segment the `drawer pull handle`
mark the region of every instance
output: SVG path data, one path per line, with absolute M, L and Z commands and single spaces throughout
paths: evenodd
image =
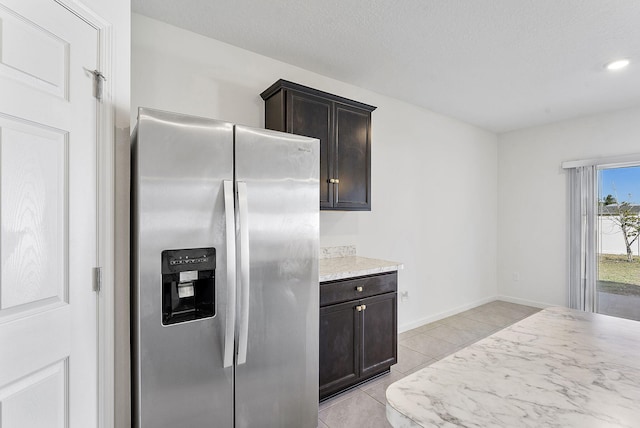
M 363 291 L 363 287 L 361 286 L 357 286 L 356 289 L 357 292 L 361 292 Z

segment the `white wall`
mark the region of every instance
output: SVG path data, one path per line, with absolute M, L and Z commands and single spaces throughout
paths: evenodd
M 132 122 L 138 105 L 216 118 L 256 126 L 264 126 L 264 106 L 259 94 L 276 80 L 282 78 L 378 106 L 372 117 L 372 211 L 363 213 L 349 212 L 321 212 L 321 246 L 356 244 L 360 255 L 404 262 L 405 268 L 399 275 L 399 289 L 409 291 L 410 300 L 399 305 L 399 326 L 404 329 L 490 299 L 497 294 L 496 262 L 497 209 L 497 139 L 494 134 L 432 112 L 247 51 L 134 14 L 132 24 Z
M 568 251 L 569 246 L 568 217 L 569 206 L 568 185 L 568 173 L 560 167 L 563 161 L 595 158 L 640 153 L 640 107 L 588 117 L 508 133 L 499 136 L 498 155 L 498 225 L 498 281 L 500 294 L 526 302 L 559 305 L 568 305 Z

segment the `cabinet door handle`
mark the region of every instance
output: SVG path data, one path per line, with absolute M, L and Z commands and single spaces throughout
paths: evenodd
M 357 286 L 356 289 L 357 292 L 363 292 L 363 287 L 361 286 Z
M 361 312 L 363 308 L 362 309 L 362 305 L 359 305 L 354 308 L 359 312 Z
M 333 178 L 328 180 L 330 181 L 329 182 L 333 184 L 339 184 L 339 179 L 335 179 Z
M 366 310 L 366 305 L 362 304 L 364 305 L 361 305 L 361 308 L 363 311 Z

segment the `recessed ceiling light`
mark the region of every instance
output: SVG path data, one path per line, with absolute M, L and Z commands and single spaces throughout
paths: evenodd
M 619 70 L 624 68 L 628 66 L 630 62 L 628 59 L 619 59 L 621 60 L 616 60 L 606 64 L 605 67 L 607 70 L 611 70 L 611 71 L 615 70 Z

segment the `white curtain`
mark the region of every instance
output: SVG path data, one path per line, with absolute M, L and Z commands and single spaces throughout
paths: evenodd
M 596 312 L 597 294 L 597 226 L 596 222 L 597 208 L 597 177 L 598 171 L 596 165 L 582 166 L 571 169 L 571 175 L 570 234 L 570 304 L 571 308 L 592 312 Z

